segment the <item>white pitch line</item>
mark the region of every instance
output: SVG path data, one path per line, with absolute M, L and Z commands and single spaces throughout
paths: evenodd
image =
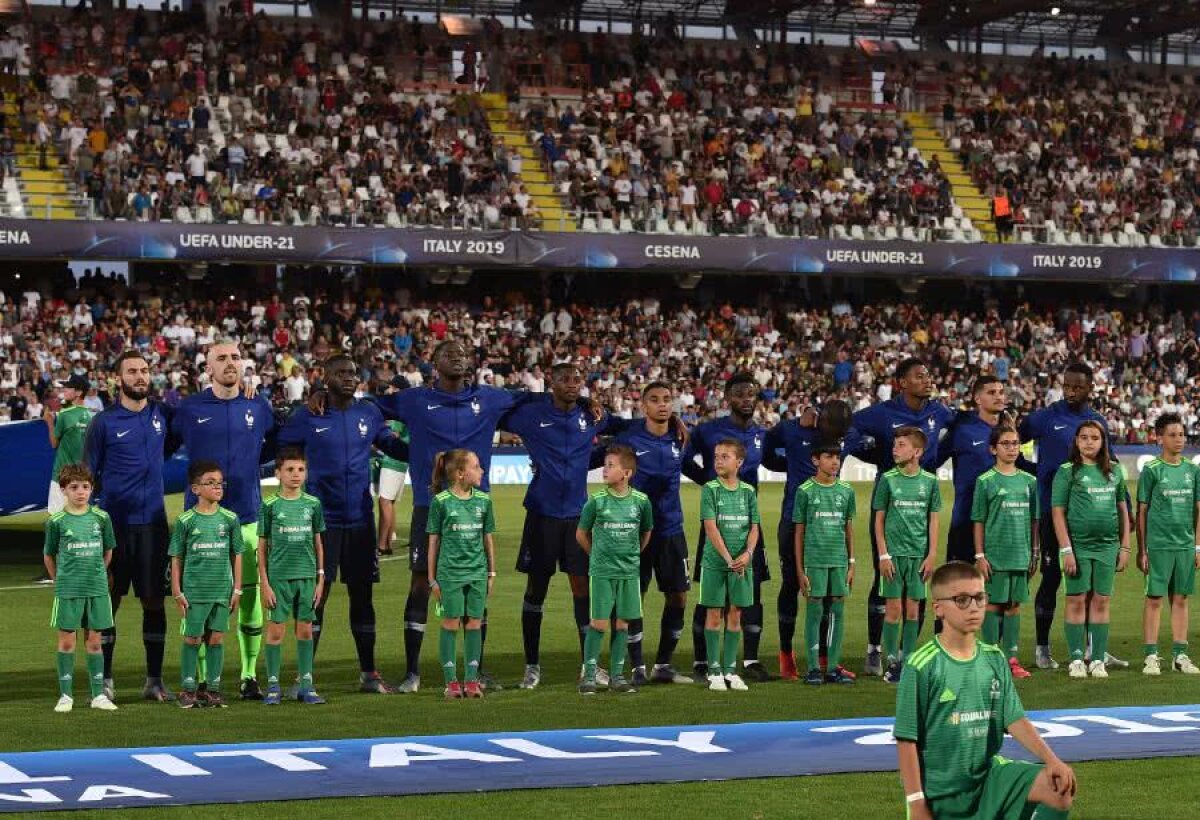
M 27 584 L 27 585 L 3 587 L 0 587 L 0 591 L 11 591 L 37 589 L 44 589 L 53 590 L 54 586 L 51 584 Z

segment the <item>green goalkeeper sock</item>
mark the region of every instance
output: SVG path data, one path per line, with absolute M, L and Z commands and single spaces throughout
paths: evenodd
M 297 639 L 297 649 L 299 684 L 302 693 L 311 691 L 313 687 L 315 644 L 313 638 L 307 639 Z M 277 648 L 276 670 L 278 673 L 278 646 Z
M 73 690 L 73 678 L 74 656 L 74 652 L 64 652 L 60 651 L 56 653 L 56 664 L 60 694 L 71 697 Z
M 1070 657 L 1072 661 L 1077 660 L 1082 660 L 1084 655 L 1085 639 L 1085 625 L 1081 623 L 1073 623 L 1067 622 L 1064 629 Z
M 1021 617 L 1019 613 L 1005 613 L 1003 620 L 1003 642 L 1009 658 L 1014 658 L 1018 657 L 1020 626 Z
M 197 689 L 197 669 L 199 660 L 200 644 L 192 644 L 184 641 L 181 656 L 181 678 L 182 688 L 186 691 L 194 693 Z
M 223 665 L 224 648 L 223 644 L 210 644 L 208 648 L 207 667 L 207 675 L 206 680 L 209 692 L 219 692 L 220 688 Z
M 985 614 L 981 632 L 981 636 L 984 643 L 995 645 L 999 645 L 1000 639 L 1001 615 L 995 611 L 988 610 Z
M 102 652 L 86 653 L 86 661 L 88 676 L 90 696 L 93 698 L 97 697 L 103 693 L 103 685 L 104 679 L 103 670 L 104 658 Z
M 890 622 L 885 620 L 883 625 L 882 636 L 882 645 L 884 656 L 889 663 L 899 659 L 898 651 L 900 640 L 901 625 L 900 622 Z
M 916 651 L 919 638 L 920 626 L 920 622 L 916 620 L 905 620 L 903 624 L 902 633 L 902 650 L 903 658 L 907 661 Z
M 267 687 L 279 686 L 280 682 L 280 678 L 282 647 L 281 644 L 273 644 L 268 642 L 265 647 L 265 658 L 267 677 Z
M 207 646 L 202 640 L 197 649 L 197 664 L 195 677 L 197 681 L 205 681 L 207 669 Z
M 262 608 L 257 585 L 245 585 L 237 613 L 239 650 L 241 662 L 240 679 L 255 678 L 258 657 L 261 650 L 264 622 Z
M 736 674 L 737 670 L 737 658 L 742 632 L 726 629 L 724 635 L 724 641 L 722 653 L 722 664 L 724 675 L 729 676 Z
M 1091 639 L 1092 647 L 1092 658 L 1093 662 L 1097 660 L 1103 662 L 1106 657 L 1110 628 L 1108 623 L 1099 624 L 1093 623 L 1088 626 L 1088 633 Z
M 705 648 L 708 661 L 708 674 L 713 675 L 721 675 L 720 651 L 721 631 L 718 629 L 706 629 L 704 631 Z
M 844 600 L 839 599 L 831 602 L 829 618 L 831 635 L 827 652 L 828 669 L 832 671 L 840 665 L 844 631 Z
M 808 671 L 820 670 L 819 648 L 820 636 L 820 624 L 822 616 L 823 603 L 821 599 L 809 598 L 806 603 L 805 618 L 805 637 Z
M 457 630 L 444 628 L 440 631 L 439 648 L 439 661 L 443 671 L 444 681 L 447 685 L 457 680 L 456 662 L 457 656 Z
M 589 625 L 587 629 L 584 644 L 584 673 L 585 681 L 595 683 L 598 659 L 602 646 L 604 633 Z
M 1173 642 L 1172 647 L 1172 654 L 1173 658 L 1177 658 L 1181 655 L 1185 655 L 1187 652 L 1188 646 L 1187 642 Z
M 482 650 L 482 629 L 466 629 L 465 634 L 465 664 L 466 668 L 465 679 L 468 683 L 478 681 Z
M 626 659 L 629 633 L 627 629 L 614 629 L 610 649 L 610 674 L 612 678 L 619 678 L 623 676 L 623 670 Z

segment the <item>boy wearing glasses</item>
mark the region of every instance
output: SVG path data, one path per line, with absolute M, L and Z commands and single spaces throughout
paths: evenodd
M 937 569 L 931 581 L 935 614 L 945 623 L 941 634 L 919 648 L 905 664 L 897 694 L 897 710 L 894 731 L 910 820 L 989 818 L 1024 820 L 1035 815 L 1041 820 L 1067 817 L 1076 793 L 1075 772 L 1054 754 L 1025 715 L 1002 649 L 978 640 L 988 599 L 982 573 L 975 567 L 955 560 Z M 1007 760 L 998 755 L 1006 731 L 1042 763 Z
M 240 587 L 243 544 L 241 522 L 236 514 L 219 506 L 226 487 L 223 474 L 215 462 L 195 461 L 189 465 L 188 477 L 191 490 L 197 499 L 195 505 L 180 515 L 172 533 L 169 551 L 171 562 L 171 590 L 180 610 L 184 640 L 181 661 L 182 691 L 178 699 L 180 708 L 192 708 L 198 705 L 225 707 L 220 689 L 224 650 L 223 641 L 231 611 L 235 610 L 242 592 Z M 197 697 L 200 644 L 207 634 L 207 686 L 203 701 Z
M 996 464 L 976 480 L 971 512 L 974 532 L 974 561 L 984 577 L 989 600 L 981 634 L 986 643 L 1001 645 L 1001 634 L 1013 678 L 1028 679 L 1031 675 L 1019 662 L 1020 605 L 1029 599 L 1029 584 L 1038 564 L 1039 509 L 1036 478 L 1016 467 L 1020 449 L 1019 433 L 1012 427 L 998 426 L 990 433 L 990 445 Z

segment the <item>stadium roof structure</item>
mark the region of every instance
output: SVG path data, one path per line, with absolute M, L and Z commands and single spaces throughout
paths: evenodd
M 1195 0 L 461 0 L 403 0 L 404 10 L 493 14 L 503 21 L 515 16 L 533 21 L 579 16 L 584 20 L 653 24 L 671 16 L 677 26 L 742 26 L 777 29 L 786 17 L 789 32 L 818 37 L 830 33 L 882 39 L 909 38 L 925 42 L 965 37 L 993 43 L 1040 45 L 1051 47 L 1167 48 L 1171 52 L 1185 52 L 1200 40 L 1200 3 Z M 368 0 L 373 7 L 384 8 L 391 0 Z

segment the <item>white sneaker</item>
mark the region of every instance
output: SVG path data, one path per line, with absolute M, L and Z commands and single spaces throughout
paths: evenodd
M 1091 661 L 1091 663 L 1087 670 L 1092 678 L 1108 678 L 1109 676 L 1104 662 L 1100 660 Z
M 1145 657 L 1142 671 L 1144 675 L 1157 676 L 1161 674 L 1161 666 L 1159 657 L 1156 655 L 1150 655 Z
M 1056 670 L 1060 667 L 1051 655 L 1049 646 L 1037 646 L 1035 652 L 1035 663 L 1037 668 L 1047 670 Z
M 115 684 L 113 678 L 104 679 L 102 692 L 108 699 L 110 701 L 115 703 L 116 696 L 115 695 Z
M 1173 668 L 1177 671 L 1186 674 L 1193 675 L 1200 674 L 1200 668 L 1195 665 L 1186 654 L 1181 654 L 1176 656 L 1173 662 Z
M 1088 668 L 1083 660 L 1077 659 L 1070 662 L 1068 669 L 1069 678 L 1080 679 L 1088 678 Z
M 598 688 L 607 688 L 610 684 L 610 673 L 606 670 L 598 666 L 596 672 L 595 683 Z M 581 665 L 579 677 L 580 682 L 584 681 L 586 667 Z
M 736 674 L 725 676 L 725 682 L 729 689 L 735 691 L 748 691 L 749 688 L 742 678 Z
M 72 711 L 73 707 L 73 698 L 68 695 L 61 695 L 56 704 L 53 710 L 57 713 L 68 713 Z
M 90 708 L 105 711 L 114 711 L 119 708 L 105 695 L 101 694 L 92 699 L 90 704 Z
M 725 678 L 719 674 L 710 674 L 708 677 L 708 687 L 709 691 L 726 691 L 727 689 Z
M 1104 658 L 1104 663 L 1106 667 L 1113 668 L 1129 668 L 1129 662 L 1111 654 L 1111 653 L 1106 652 Z

